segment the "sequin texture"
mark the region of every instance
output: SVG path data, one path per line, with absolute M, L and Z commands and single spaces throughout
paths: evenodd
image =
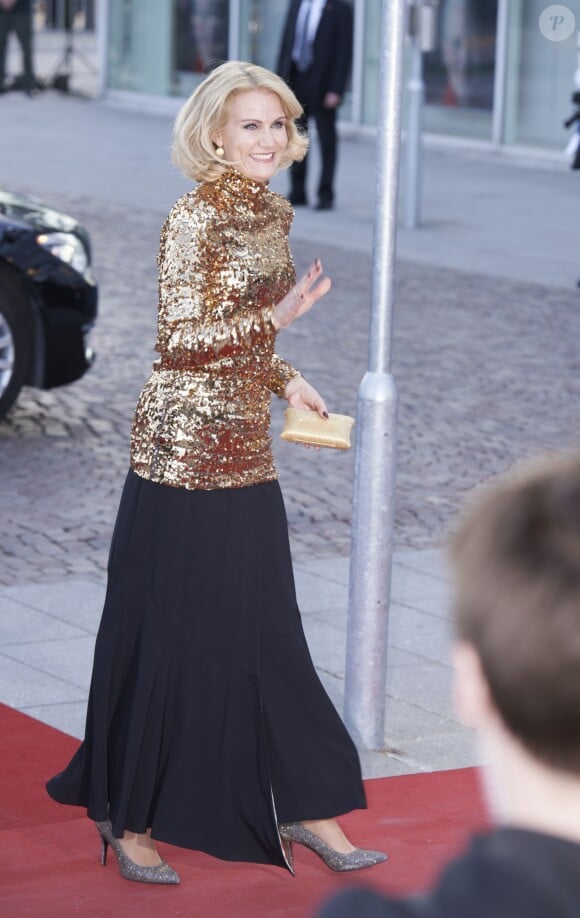
M 176 202 L 162 229 L 159 256 L 159 305 L 156 349 L 160 355 L 138 401 L 131 433 L 131 466 L 139 476 L 161 483 L 191 489 L 210 489 L 258 484 L 276 478 L 269 433 L 271 391 L 282 397 L 287 382 L 299 372 L 276 355 L 272 309 L 296 281 L 288 240 L 293 210 L 285 199 L 233 169 L 214 182 L 202 184 Z

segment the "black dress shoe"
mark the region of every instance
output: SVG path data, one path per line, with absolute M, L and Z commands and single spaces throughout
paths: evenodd
M 307 206 L 307 201 L 306 196 L 303 194 L 289 193 L 288 198 L 289 202 L 294 206 Z
M 333 200 L 321 200 L 315 205 L 315 210 L 320 211 L 325 211 L 333 209 Z

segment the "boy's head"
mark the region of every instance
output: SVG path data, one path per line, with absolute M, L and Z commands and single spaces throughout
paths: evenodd
M 480 499 L 466 517 L 451 545 L 456 578 L 455 612 L 458 638 L 476 651 L 494 705 L 505 726 L 536 758 L 554 768 L 580 774 L 580 458 L 551 460 L 505 480 Z

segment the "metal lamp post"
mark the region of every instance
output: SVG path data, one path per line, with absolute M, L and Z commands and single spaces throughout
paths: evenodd
M 396 458 L 397 392 L 391 371 L 395 248 L 401 125 L 403 56 L 407 8 L 407 0 L 383 0 L 379 86 L 380 104 L 378 133 L 377 189 L 373 253 L 371 317 L 368 370 L 359 389 L 358 400 L 354 490 L 345 683 L 345 721 L 356 742 L 365 749 L 381 749 L 384 744 L 384 725 L 387 639 L 393 535 Z

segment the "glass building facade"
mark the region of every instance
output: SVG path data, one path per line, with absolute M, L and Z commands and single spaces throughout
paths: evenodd
M 578 33 L 562 41 L 549 41 L 539 28 L 539 17 L 546 5 L 545 0 L 439 0 L 436 49 L 423 55 L 426 92 L 425 129 L 429 132 L 502 144 L 552 147 L 565 145 L 567 138 L 561 123 L 569 112 L 575 71 L 578 67 Z M 144 104 L 153 97 L 186 98 L 213 62 L 235 58 L 249 60 L 274 69 L 281 31 L 289 0 L 105 0 L 106 54 L 107 65 L 106 90 L 112 96 L 126 96 L 127 92 L 140 97 Z M 379 48 L 382 0 L 349 0 L 354 10 L 354 58 L 351 85 L 341 112 L 342 120 L 353 125 L 373 126 L 377 120 Z M 580 0 L 567 4 L 574 11 L 580 29 Z

